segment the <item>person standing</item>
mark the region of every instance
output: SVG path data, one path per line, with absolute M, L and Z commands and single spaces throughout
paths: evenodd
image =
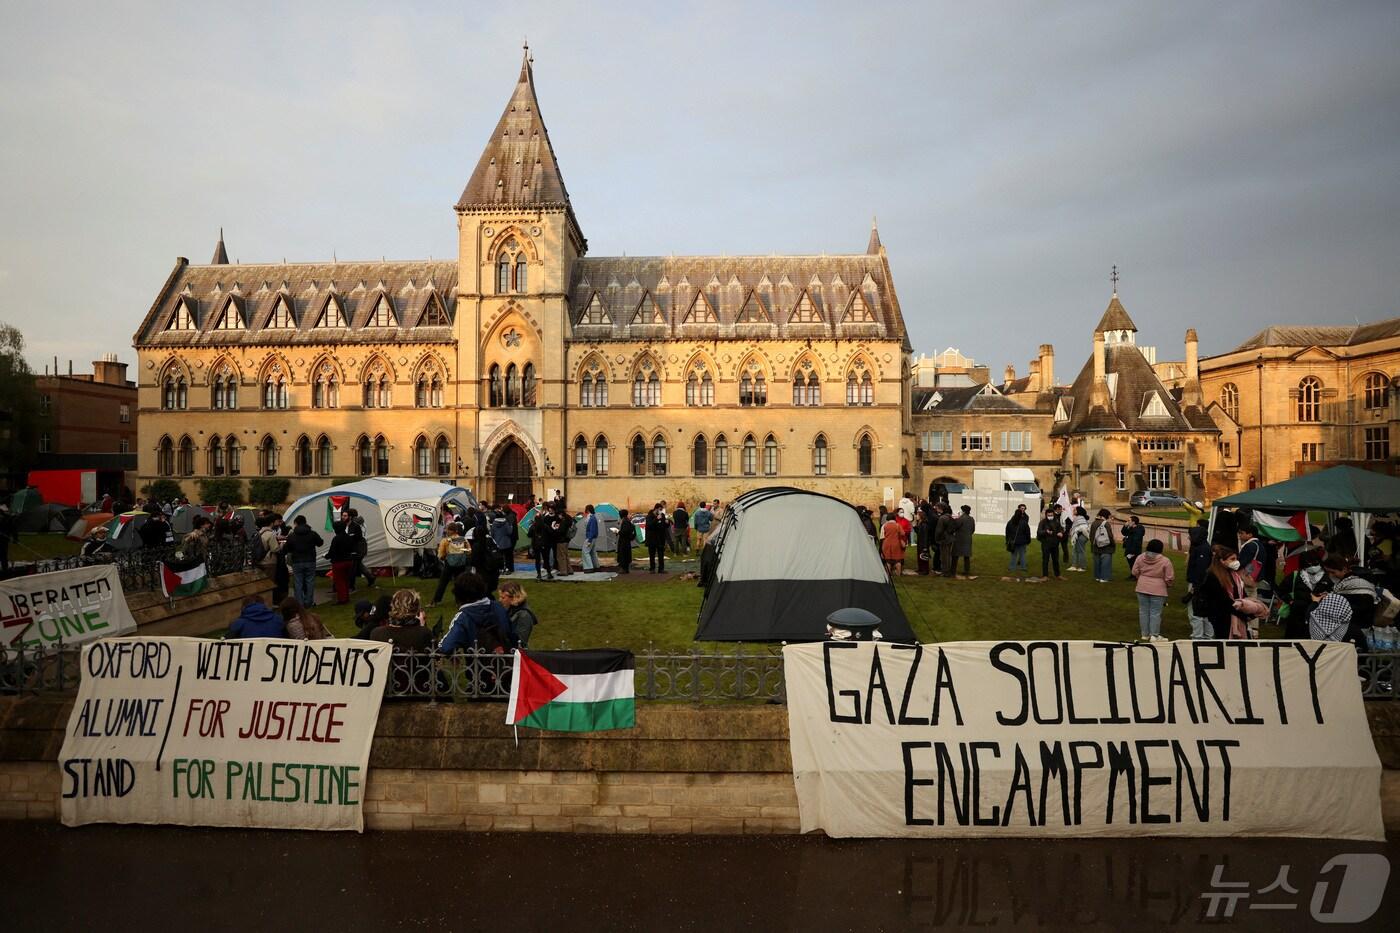
M 1089 540 L 1089 529 L 1090 525 L 1086 510 L 1081 506 L 1073 506 L 1073 516 L 1069 524 L 1068 534 L 1073 546 L 1073 561 L 1069 569 L 1078 572 L 1085 572 L 1087 568 L 1086 552 Z
M 645 541 L 648 550 L 649 573 L 665 572 L 665 559 L 669 525 L 662 502 L 658 502 L 648 514 L 644 525 Z
M 914 518 L 914 542 L 916 550 L 917 572 L 919 576 L 928 576 L 930 571 L 930 549 L 933 545 L 933 537 L 927 512 L 921 508 L 916 510 Z
M 588 504 L 585 508 L 584 544 L 582 550 L 582 570 L 586 573 L 592 573 L 599 569 L 597 553 L 597 540 L 599 536 L 599 523 L 593 504 Z
M 702 552 L 708 539 L 715 516 L 714 512 L 708 507 L 706 503 L 702 500 L 691 519 L 691 523 L 695 532 L 695 548 L 697 552 Z
M 561 577 L 571 575 L 569 547 L 573 532 L 574 520 L 569 515 L 563 502 L 558 500 L 555 504 L 550 526 L 551 539 L 554 544 L 556 573 Z
M 511 521 L 514 512 L 507 506 L 503 508 L 498 506 L 489 515 L 489 532 L 496 549 L 502 573 L 509 574 L 514 572 L 514 550 L 515 538 Z
M 317 557 L 317 550 L 323 543 L 321 536 L 311 529 L 304 515 L 299 514 L 294 518 L 293 527 L 281 549 L 285 556 L 291 569 L 294 594 L 301 605 L 310 608 L 315 606 L 315 581 Z
M 137 532 L 144 548 L 154 549 L 166 547 L 171 537 L 171 529 L 162 512 L 152 503 L 148 519 Z
M 1187 592 L 1186 602 L 1192 639 L 1208 639 L 1213 637 L 1208 620 L 1195 612 L 1195 594 L 1204 583 L 1210 571 L 1212 556 L 1211 546 L 1208 539 L 1208 522 L 1204 519 L 1199 519 L 1189 533 L 1190 544 L 1186 568 Z M 1296 634 L 1288 637 L 1306 637 Z M 1306 609 L 1302 615 L 1306 620 Z
M 552 566 L 554 549 L 550 534 L 550 514 L 539 510 L 527 533 L 531 543 L 531 555 L 535 562 L 537 579 L 554 580 L 554 575 Z
M 619 572 L 623 574 L 630 574 L 633 544 L 636 538 L 636 526 L 630 521 L 630 512 L 626 509 L 620 509 L 619 514 L 619 525 L 617 535 L 617 547 L 616 554 Z
M 1247 632 L 1244 619 L 1236 615 L 1234 606 L 1244 597 L 1244 587 L 1239 572 L 1240 564 L 1233 549 L 1222 545 L 1212 547 L 1212 561 L 1204 582 L 1196 591 L 1193 600 L 1193 612 L 1209 621 L 1212 639 L 1225 640 Z
M 939 515 L 934 530 L 934 542 L 938 550 L 938 561 L 942 576 L 949 578 L 955 577 L 955 552 L 958 532 L 957 523 L 952 514 L 951 508 L 945 504 L 939 506 Z
M 1069 533 L 1072 523 L 1072 515 L 1068 513 L 1063 505 L 1056 503 L 1054 507 L 1055 516 L 1060 525 L 1061 565 L 1067 568 L 1070 564 L 1070 537 Z
M 502 554 L 506 573 L 513 574 L 515 570 L 515 553 L 519 543 L 520 533 L 518 516 L 514 508 L 507 506 L 504 511 L 507 528 L 507 535 L 508 543 Z
M 447 532 L 439 542 L 437 553 L 440 569 L 439 581 L 429 608 L 439 606 L 450 583 L 457 575 L 467 570 L 469 565 L 469 550 L 462 523 L 454 521 L 447 526 Z
M 1111 514 L 1107 508 L 1101 508 L 1097 513 L 1096 519 L 1091 523 L 1089 532 L 1094 562 L 1095 582 L 1104 583 L 1110 582 L 1112 578 L 1112 557 L 1116 549 L 1116 537 L 1113 531 L 1110 520 Z
M 351 538 L 354 546 L 354 565 L 350 573 L 350 585 L 352 590 L 362 575 L 367 581 L 367 586 L 373 589 L 376 585 L 376 578 L 363 563 L 368 552 L 367 539 L 364 528 L 364 520 L 359 514 L 357 510 L 352 508 L 348 510 L 349 518 L 347 533 Z
M 354 539 L 348 531 L 351 516 L 343 512 L 340 521 L 333 524 L 333 534 L 327 554 L 327 558 L 330 562 L 336 603 L 340 605 L 348 604 L 351 578 L 355 565 L 356 557 Z
M 1122 530 L 1122 538 L 1123 550 L 1128 569 L 1131 575 L 1133 563 L 1142 552 L 1145 533 L 1145 529 L 1137 515 L 1132 515 Z
M 890 513 L 881 527 L 881 550 L 882 560 L 891 579 L 900 575 L 906 552 L 908 540 L 897 518 L 897 513 Z
M 1060 565 L 1060 549 L 1063 527 L 1052 505 L 1044 511 L 1037 527 L 1036 536 L 1041 552 L 1041 579 L 1050 579 L 1052 567 L 1055 579 L 1063 580 Z
M 1027 552 L 1031 537 L 1027 507 L 1021 503 L 1006 524 L 1004 533 L 1006 550 L 1011 554 L 1008 564 L 1008 573 L 1013 574 L 1018 570 L 1024 575 L 1028 574 Z
M 10 571 L 9 548 L 11 543 L 18 540 L 17 524 L 8 504 L 0 503 L 0 573 L 6 574 Z
M 682 501 L 678 503 L 672 515 L 674 527 L 674 540 L 677 554 L 688 554 L 690 550 L 690 524 L 691 518 Z
M 964 504 L 960 508 L 960 514 L 956 519 L 956 537 L 953 554 L 953 561 L 955 565 L 960 558 L 963 568 L 962 579 L 976 579 L 970 573 L 970 562 L 973 551 L 973 544 L 976 524 L 969 505 Z
M 1161 634 L 1162 613 L 1170 588 L 1174 581 L 1174 568 L 1170 560 L 1164 556 L 1162 540 L 1154 539 L 1147 544 L 1147 550 L 1134 561 L 1131 573 L 1138 580 L 1135 588 L 1139 604 L 1140 641 L 1167 641 Z

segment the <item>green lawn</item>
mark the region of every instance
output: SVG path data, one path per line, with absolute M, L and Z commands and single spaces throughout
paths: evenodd
M 1195 515 L 1184 509 L 1171 510 L 1131 510 L 1142 519 L 1168 519 L 1185 521 L 1194 519 Z
M 22 533 L 17 541 L 11 543 L 9 554 L 12 561 L 25 561 L 44 560 L 77 555 L 81 546 L 79 542 L 69 540 L 62 533 Z
M 901 576 L 895 585 L 915 633 L 923 641 L 1030 639 L 1034 638 L 1132 640 L 1138 636 L 1137 600 L 1120 553 L 1116 558 L 1113 583 L 1095 584 L 1091 573 L 1066 573 L 1067 580 L 1031 583 L 1003 581 L 1007 556 L 999 538 L 978 536 L 973 562 L 974 581 Z M 690 650 L 701 646 L 693 641 L 701 594 L 694 581 L 636 573 L 607 582 L 573 583 L 525 581 L 530 604 L 541 621 L 531 642 L 536 648 L 616 646 L 643 649 Z M 1189 625 L 1178 596 L 1185 592 L 1182 556 L 1172 556 L 1179 578 L 1164 614 L 1163 633 L 1172 639 L 1189 637 Z M 331 630 L 341 636 L 353 634 L 350 609 L 333 605 L 317 607 Z M 433 593 L 434 582 L 400 577 L 399 584 L 419 589 L 427 603 Z M 430 626 L 441 616 L 445 627 L 451 622 L 451 607 L 427 612 Z M 359 590 L 354 598 L 377 596 L 390 581 L 380 580 L 380 591 Z M 1039 545 L 1033 543 L 1029 551 L 1034 571 L 1039 569 Z M 908 567 L 916 566 L 911 552 Z

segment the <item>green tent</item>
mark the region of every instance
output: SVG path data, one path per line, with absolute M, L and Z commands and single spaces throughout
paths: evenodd
M 1366 530 L 1374 514 L 1400 511 L 1400 478 L 1348 466 L 1338 466 L 1255 489 L 1217 500 L 1212 505 L 1209 533 L 1213 539 L 1217 511 L 1222 507 L 1285 512 L 1312 510 L 1333 513 L 1348 512 L 1352 514 L 1358 554 L 1364 563 Z

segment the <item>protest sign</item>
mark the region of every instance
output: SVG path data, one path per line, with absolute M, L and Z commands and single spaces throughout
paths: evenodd
M 435 504 L 418 500 L 382 500 L 380 504 L 388 547 L 413 549 L 429 546 L 433 540 L 438 509 Z
M 301 641 L 284 639 L 216 640 L 179 637 L 140 637 L 93 642 L 83 647 L 82 679 L 59 758 L 62 820 L 69 827 L 93 822 L 152 823 L 277 828 L 363 830 L 362 803 L 370 748 L 388 672 L 391 646 L 356 640 Z
M 78 644 L 109 636 L 134 632 L 137 626 L 124 597 L 117 568 L 111 563 L 13 578 L 0 583 L 0 647 L 42 648 Z
M 953 643 L 919 646 L 859 642 L 790 645 L 783 649 L 793 764 L 803 832 L 821 828 L 833 836 L 919 836 L 1264 835 L 1383 840 L 1379 792 L 1381 770 L 1359 691 L 1355 650 L 1348 644 L 1305 641 L 1178 642 L 1137 644 L 1039 641 Z

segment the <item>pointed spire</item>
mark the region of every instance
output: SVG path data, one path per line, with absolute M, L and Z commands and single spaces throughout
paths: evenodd
M 867 254 L 874 255 L 878 255 L 883 248 L 879 235 L 876 216 L 872 215 L 872 222 L 870 235 L 867 247 Z
M 490 140 L 486 144 L 475 169 L 457 204 L 457 209 L 519 207 L 570 207 L 567 192 L 541 115 L 533 81 L 532 60 L 527 43 L 524 50 L 517 83 Z
M 1095 330 L 1095 334 L 1123 331 L 1137 332 L 1137 328 L 1120 301 L 1115 290 L 1108 305 Z
M 225 265 L 229 264 L 228 254 L 225 247 L 222 226 L 219 232 L 219 237 L 210 265 Z

